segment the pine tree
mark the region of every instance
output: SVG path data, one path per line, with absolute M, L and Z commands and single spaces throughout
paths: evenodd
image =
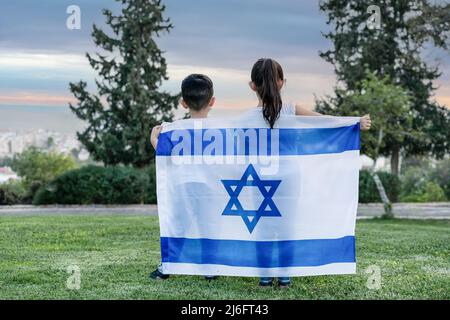
M 106 166 L 120 164 L 144 167 L 152 161 L 153 153 L 150 141 L 150 133 L 153 126 L 164 121 L 171 121 L 174 115 L 173 111 L 177 107 L 179 96 L 159 90 L 162 82 L 168 79 L 166 61 L 154 40 L 164 32 L 169 32 L 172 26 L 169 20 L 163 17 L 164 7 L 159 0 L 116 0 L 122 3 L 121 14 L 115 15 L 108 9 L 103 10 L 107 25 L 111 28 L 113 34 L 109 35 L 94 24 L 92 34 L 95 44 L 106 53 L 86 54 L 91 67 L 98 72 L 99 78 L 95 81 L 98 94 L 88 93 L 86 81 L 70 84 L 70 89 L 78 101 L 77 105 L 69 105 L 77 117 L 88 123 L 85 130 L 77 133 L 78 139 L 90 153 L 94 160 L 103 162 Z
M 333 64 L 340 85 L 347 91 L 351 92 L 360 90 L 367 69 L 382 78 L 388 76 L 394 84 L 402 86 L 412 97 L 413 130 L 416 134 L 407 134 L 401 145 L 395 140 L 387 140 L 380 153 L 391 158 L 391 166 L 393 173 L 398 173 L 399 155 L 401 150 L 407 155 L 433 154 L 437 157 L 441 157 L 450 152 L 450 110 L 431 100 L 435 89 L 432 82 L 440 76 L 439 68 L 431 66 L 424 61 L 422 54 L 426 46 L 430 44 L 445 50 L 450 49 L 450 4 L 433 4 L 426 0 L 326 0 L 321 3 L 320 9 L 328 15 L 328 24 L 333 25 L 333 30 L 324 36 L 332 42 L 334 48 L 321 53 L 321 57 Z M 340 107 L 343 101 L 342 90 L 337 89 L 335 98 L 318 101 L 318 109 L 323 112 L 341 114 Z M 367 23 L 371 14 L 367 12 L 370 5 L 379 6 L 381 22 L 380 28 L 368 28 Z M 376 134 L 370 131 L 370 135 Z

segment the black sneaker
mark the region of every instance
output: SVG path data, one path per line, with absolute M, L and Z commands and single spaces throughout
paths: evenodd
M 271 287 L 273 284 L 273 279 L 271 278 L 267 279 L 261 278 L 259 282 L 259 286 L 262 287 Z
M 157 269 L 150 273 L 149 278 L 156 280 L 165 280 L 169 278 L 169 275 L 165 274 L 164 274 Z
M 290 287 L 291 283 L 290 278 L 279 278 L 278 281 L 278 286 L 283 289 L 288 288 Z

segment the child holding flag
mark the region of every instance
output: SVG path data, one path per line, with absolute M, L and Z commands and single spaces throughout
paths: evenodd
M 277 120 L 282 114 L 289 115 L 320 116 L 321 114 L 307 109 L 299 105 L 282 104 L 281 91 L 285 83 L 283 70 L 280 64 L 274 60 L 269 58 L 268 59 L 262 58 L 257 61 L 254 65 L 251 72 L 251 82 L 249 83 L 251 90 L 255 92 L 258 98 L 259 103 L 256 109 L 250 111 L 248 116 L 252 116 L 255 112 L 259 113 L 263 116 L 270 128 L 273 128 Z M 361 130 L 369 130 L 371 125 L 370 115 L 366 115 L 361 118 L 360 126 Z M 290 284 L 290 277 L 281 277 L 277 279 L 280 287 L 288 287 Z M 269 277 L 260 278 L 260 286 L 264 287 L 273 285 L 273 279 Z
M 202 119 L 207 118 L 208 114 L 215 102 L 213 83 L 210 78 L 205 75 L 199 74 L 191 74 L 184 79 L 181 86 L 182 96 L 181 105 L 188 110 L 192 119 Z M 185 188 L 186 192 L 196 192 L 194 190 L 205 189 L 205 184 L 197 178 L 189 175 L 189 172 L 185 172 L 185 176 L 180 178 L 179 183 L 186 183 L 189 187 Z M 151 134 L 151 143 L 156 151 L 159 135 L 162 129 L 162 125 L 153 127 Z M 168 278 L 169 274 L 164 274 L 161 265 L 150 274 L 150 278 L 163 280 Z M 216 278 L 215 276 L 206 276 L 206 280 L 212 280 Z M 188 194 L 191 198 L 195 199 L 197 195 L 193 194 Z

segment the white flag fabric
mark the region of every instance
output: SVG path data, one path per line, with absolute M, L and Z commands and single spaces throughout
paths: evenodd
M 312 117 L 282 115 L 273 129 L 269 129 L 261 115 L 227 119 L 182 120 L 164 125 L 158 141 L 156 161 L 157 171 L 157 194 L 161 241 L 162 269 L 165 274 L 252 276 L 298 276 L 355 273 L 355 225 L 358 200 L 358 188 L 360 139 L 359 118 L 322 116 Z

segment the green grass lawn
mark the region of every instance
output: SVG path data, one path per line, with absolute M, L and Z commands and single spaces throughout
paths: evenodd
M 158 221 L 156 217 L 130 216 L 60 216 L 0 217 L 0 299 L 381 299 L 450 299 L 450 267 L 449 263 L 450 235 L 450 223 L 445 221 L 369 220 L 359 221 L 357 225 L 357 261 L 358 271 L 355 275 L 294 278 L 292 287 L 286 290 L 271 288 L 260 289 L 256 278 L 222 277 L 215 281 L 208 282 L 197 276 L 173 276 L 165 281 L 150 281 L 147 274 L 157 265 L 160 257 Z M 70 290 L 66 288 L 68 265 L 78 265 L 81 271 L 81 290 Z M 382 283 L 380 289 L 376 290 L 366 288 L 369 275 L 364 272 L 371 264 L 381 268 Z

